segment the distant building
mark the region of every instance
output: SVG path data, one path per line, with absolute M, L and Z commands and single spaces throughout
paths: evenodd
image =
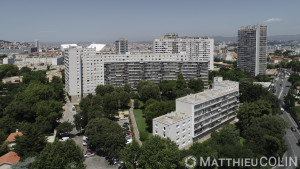
M 185 54 L 106 54 L 98 54 L 94 48 L 73 47 L 65 51 L 65 83 L 66 91 L 71 98 L 71 100 L 76 99 L 78 100 L 88 94 L 93 94 L 98 84 L 99 85 L 110 84 L 116 86 L 122 86 L 127 83 L 131 85 L 135 89 L 138 83 L 142 80 L 147 80 L 152 81 L 157 84 L 165 80 L 172 80 L 177 79 L 178 73 L 182 73 L 186 80 L 193 78 L 201 78 L 204 82 L 206 88 L 208 85 L 208 61 L 193 60 Z
M 126 39 L 119 39 L 115 41 L 115 46 L 116 54 L 126 54 L 128 51 L 128 40 Z
M 209 70 L 212 70 L 214 67 L 213 63 L 214 59 L 214 39 L 213 39 L 206 37 L 180 37 L 175 33 L 170 33 L 172 34 L 167 34 L 159 39 L 154 39 L 153 42 L 153 53 L 156 54 L 186 54 L 191 60 L 208 61 L 209 65 Z
M 153 135 L 158 135 L 165 138 L 168 137 L 178 145 L 180 149 L 181 149 L 200 139 L 219 128 L 224 124 L 228 123 L 232 121 L 236 118 L 237 111 L 239 106 L 239 102 L 238 98 L 239 94 L 239 83 L 227 80 L 223 81 L 221 76 L 214 79 L 213 88 L 205 90 L 202 92 L 190 95 L 176 99 L 176 111 L 167 114 L 153 119 Z
M 293 62 L 300 61 L 300 57 L 296 57 L 291 60 L 295 61 Z
M 266 70 L 267 60 L 266 56 L 267 36 L 267 26 L 257 25 L 253 26 L 249 26 L 243 27 L 238 30 L 238 61 L 237 63 L 239 68 L 244 71 L 248 72 L 255 76 L 259 74 L 265 74 Z
M 2 79 L 2 83 L 4 84 L 9 83 L 18 83 L 22 82 L 23 76 L 14 76 L 12 77 L 7 77 Z
M 40 51 L 40 42 L 41 41 L 37 40 L 36 39 L 35 46 L 36 47 L 38 52 Z
M 59 57 L 52 58 L 52 65 L 55 66 L 59 65 L 63 65 L 64 58 L 62 57 L 64 56 L 57 56 Z
M 61 78 L 62 78 L 62 74 L 60 70 L 58 69 L 54 70 L 50 70 L 46 72 L 46 77 L 47 77 L 49 82 L 51 82 L 54 76 Z
M 15 60 L 14 58 L 6 57 L 7 58 L 3 58 L 3 64 L 14 64 Z

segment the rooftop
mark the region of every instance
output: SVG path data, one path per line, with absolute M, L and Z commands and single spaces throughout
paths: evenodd
M 176 101 L 187 102 L 185 103 L 195 104 L 205 102 L 222 96 L 230 93 L 234 91 L 238 91 L 239 90 L 238 86 L 238 82 L 228 81 L 230 80 L 224 80 L 224 81 L 212 84 L 214 85 L 213 89 L 209 89 L 205 90 L 204 91 L 199 93 L 193 94 L 183 97 L 177 99 Z
M 7 137 L 6 141 L 9 142 L 14 142 L 15 141 L 15 137 L 18 135 L 19 136 L 23 136 L 22 132 L 14 132 L 16 133 L 12 133 Z
M 160 116 L 152 120 L 158 121 L 160 122 L 168 125 L 173 124 L 177 122 L 185 119 L 190 117 L 191 116 L 184 114 L 186 113 L 176 112 L 173 112 L 166 114 L 162 116 Z
M 11 164 L 9 165 L 19 162 L 20 158 L 20 156 L 18 156 L 18 154 L 14 152 L 10 152 L 0 157 L 0 166 L 4 164 Z

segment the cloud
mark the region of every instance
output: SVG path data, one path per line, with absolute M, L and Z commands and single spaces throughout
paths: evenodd
M 271 18 L 269 19 L 268 19 L 265 21 L 263 22 L 278 22 L 282 20 L 279 18 Z

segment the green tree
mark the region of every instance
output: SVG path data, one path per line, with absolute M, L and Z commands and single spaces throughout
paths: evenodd
M 108 93 L 103 96 L 103 106 L 105 114 L 105 116 L 109 118 L 113 118 L 116 114 L 117 116 L 119 101 L 119 97 L 117 92 L 111 92 L 113 93 Z
M 187 87 L 187 85 L 182 73 L 179 73 L 177 77 L 176 86 L 177 89 L 182 90 L 186 89 Z
M 289 93 L 284 97 L 284 100 L 285 106 L 289 108 L 289 109 L 295 107 L 295 102 L 296 100 L 294 96 L 295 92 L 293 89 L 291 89 L 287 92 Z
M 54 168 L 59 169 L 72 168 L 81 169 L 85 169 L 85 165 L 83 164 L 84 160 L 82 149 L 72 140 L 68 139 L 70 140 L 68 140 L 64 142 L 56 141 L 53 143 L 48 143 L 44 149 L 40 152 L 40 154 L 33 163 L 32 162 L 31 168 L 38 169 L 52 169 Z
M 23 136 L 16 136 L 16 145 L 14 146 L 14 150 L 19 156 L 24 157 L 36 156 L 37 155 L 42 151 L 46 144 L 46 135 L 41 132 L 36 126 L 31 126 L 27 131 L 23 131 Z
M 148 104 L 147 102 L 146 107 L 144 113 L 146 119 L 147 127 L 148 125 L 148 130 L 151 131 L 152 129 L 152 119 L 165 114 L 170 113 L 170 112 L 175 110 L 175 102 L 173 101 L 155 101 L 153 102 Z
M 161 96 L 160 95 L 160 91 L 158 86 L 152 83 L 147 84 L 149 85 L 143 85 L 140 90 L 139 92 L 140 98 L 143 102 L 145 102 L 150 99 L 160 100 Z
M 85 132 L 87 136 L 88 136 L 91 143 L 95 147 L 98 154 L 103 154 L 108 156 L 112 158 L 114 157 L 118 157 L 120 152 L 125 146 L 126 141 L 125 138 L 125 134 L 122 130 L 121 126 L 114 122 L 108 119 L 104 118 L 98 119 L 100 118 L 96 118 L 89 121 L 88 126 L 87 124 Z
M 130 84 L 125 84 L 124 87 L 124 91 L 128 93 L 128 94 L 132 91 L 131 86 Z
M 144 142 L 141 148 L 141 151 L 138 159 L 138 163 L 140 168 L 149 168 L 170 169 L 174 169 L 179 167 L 181 165 L 179 164 L 180 158 L 180 152 L 177 145 L 168 138 L 166 139 L 159 136 L 152 136 L 148 141 Z
M 160 90 L 162 93 L 162 98 L 165 100 L 174 100 L 176 97 L 173 91 L 175 89 L 176 85 L 176 80 L 170 80 L 168 81 L 164 81 L 159 84 Z
M 129 106 L 128 105 L 130 102 L 130 97 L 128 93 L 124 91 L 123 91 L 119 93 L 119 98 L 120 106 L 121 108 L 125 108 Z
M 138 159 L 140 155 L 141 148 L 136 140 L 132 140 L 134 141 L 130 144 L 127 144 L 125 148 L 120 152 L 120 159 L 124 162 L 124 166 L 129 169 L 134 168 L 138 168 Z
M 56 129 L 59 134 L 68 133 L 72 131 L 75 126 L 71 123 L 66 121 L 64 122 L 61 123 L 61 125 L 60 123 Z
M 237 125 L 243 134 L 243 131 L 251 125 L 256 118 L 261 117 L 264 115 L 267 115 L 272 114 L 272 110 L 271 105 L 268 101 L 264 100 L 258 100 L 254 102 L 247 102 L 242 105 L 239 109 L 237 116 L 239 120 L 237 124 Z
M 197 78 L 199 79 L 190 79 L 188 83 L 188 87 L 194 91 L 195 93 L 202 92 L 204 88 L 204 84 L 202 80 L 203 79 Z
M 104 96 L 105 94 L 109 94 L 113 92 L 114 91 L 114 87 L 111 85 L 98 85 L 95 90 L 97 95 Z
M 75 114 L 74 117 L 74 122 L 76 129 L 76 130 L 81 131 L 82 127 L 82 116 L 79 114 Z
M 18 67 L 16 65 L 10 64 L 4 64 L 6 65 L 1 65 L 0 68 L 0 80 L 1 80 L 5 77 L 9 77 L 18 75 L 19 71 Z

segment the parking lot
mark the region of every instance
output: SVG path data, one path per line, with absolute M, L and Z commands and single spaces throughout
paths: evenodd
M 92 157 L 87 157 L 84 163 L 87 165 L 86 169 L 108 169 L 106 168 L 113 169 L 117 169 L 118 167 L 118 165 L 110 165 L 109 166 L 108 161 L 105 160 L 105 157 L 101 157 L 97 155 L 96 155 Z M 83 146 L 83 136 L 77 136 L 73 138 L 72 138 L 76 143 L 77 144 L 83 149 L 83 153 L 87 152 L 86 151 L 86 146 Z

